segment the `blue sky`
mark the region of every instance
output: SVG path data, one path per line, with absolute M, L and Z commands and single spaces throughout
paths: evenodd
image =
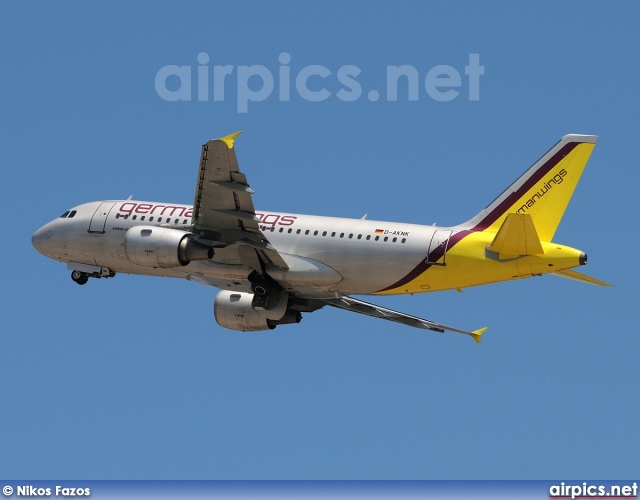
M 461 479 L 630 478 L 639 472 L 638 393 L 640 338 L 636 328 L 639 236 L 636 209 L 639 159 L 640 71 L 637 3 L 359 2 L 222 3 L 114 2 L 108 4 L 3 2 L 0 8 L 0 137 L 5 215 L 0 357 L 0 476 L 17 479 Z M 258 209 L 430 224 L 455 224 L 471 218 L 566 133 L 596 134 L 601 137 L 554 239 L 589 253 L 588 273 L 616 285 L 607 290 L 549 276 L 455 292 L 374 299 L 379 304 L 463 328 L 490 327 L 480 347 L 464 336 L 423 332 L 335 309 L 306 315 L 301 324 L 253 334 L 222 330 L 213 320 L 212 305 L 216 290 L 186 282 L 121 275 L 78 287 L 65 267 L 35 252 L 29 238 L 36 229 L 74 205 L 94 200 L 126 198 L 191 203 L 201 143 L 237 130 L 244 132 L 236 143 L 239 164 L 248 177 Z M 240 67 L 263 66 L 274 76 L 274 92 L 239 113 Z M 156 91 L 156 74 L 168 65 L 192 66 L 192 101 L 166 101 Z M 197 58 L 202 51 L 210 57 L 207 67 L 233 65 L 222 100 L 198 99 Z M 387 101 L 385 85 L 388 66 L 414 66 L 420 78 L 418 100 L 410 101 L 403 86 L 395 102 Z M 446 64 L 460 75 L 457 98 L 438 102 L 422 85 L 431 68 Z M 324 65 L 332 74 L 308 79 L 311 90 L 327 89 L 331 96 L 315 103 L 301 97 L 293 81 L 309 65 Z M 338 70 L 344 66 L 357 66 L 361 97 L 350 102 L 339 99 Z M 470 80 L 464 71 L 471 54 L 480 54 L 479 100 L 469 99 Z M 290 55 L 290 101 L 279 99 L 281 53 Z M 180 89 L 177 76 L 166 80 L 167 90 Z M 254 76 L 248 87 L 258 92 L 261 80 Z M 370 89 L 380 92 L 378 101 L 368 99 Z

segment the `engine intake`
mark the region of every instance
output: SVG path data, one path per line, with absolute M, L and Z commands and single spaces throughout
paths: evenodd
M 283 293 L 281 303 L 273 309 L 253 309 L 252 304 L 255 294 L 223 290 L 216 295 L 213 308 L 216 321 L 222 327 L 234 330 L 247 331 L 253 331 L 272 330 L 278 325 L 282 324 L 299 323 L 302 318 L 301 312 L 288 308 L 288 293 Z
M 150 226 L 135 226 L 129 229 L 125 237 L 124 247 L 127 258 L 130 262 L 144 267 L 167 268 L 186 266 L 192 261 L 211 259 L 214 254 L 213 248 L 194 241 L 191 234 L 180 230 Z

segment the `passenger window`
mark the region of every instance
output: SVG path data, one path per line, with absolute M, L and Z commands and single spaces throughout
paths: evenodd
M 154 219 L 154 218 L 152 215 L 149 220 L 151 223 Z
M 357 237 L 358 241 L 359 240 L 363 237 L 362 236 L 360 233 Z
M 385 242 L 388 241 L 388 237 L 384 237 L 384 240 Z
M 353 233 L 349 234 L 349 239 L 352 239 L 353 238 L 353 234 L 351 234 Z
M 179 219 L 175 219 L 174 224 L 178 224 L 179 223 Z
M 183 224 L 187 224 L 187 220 L 185 218 L 183 221 Z
M 117 213 L 115 218 L 117 219 L 120 218 L 120 215 L 121 214 Z
M 393 242 L 395 243 L 397 241 L 397 237 L 394 237 L 392 241 Z
M 280 228 L 279 231 L 281 234 L 284 230 L 284 228 Z
M 318 230 L 314 231 L 314 236 L 317 236 L 318 235 L 318 231 L 316 231 Z
M 336 233 L 334 232 L 332 232 L 331 237 L 335 237 Z
M 135 220 L 137 219 L 137 215 L 133 215 L 132 219 Z
M 296 232 L 296 234 L 300 234 L 301 233 L 301 229 L 298 229 Z
M 322 234 L 323 237 L 327 235 L 327 231 L 324 231 Z
M 292 231 L 292 228 L 289 228 L 288 231 L 289 235 Z M 299 234 L 299 229 L 298 232 Z
M 340 238 L 343 238 L 344 237 L 344 233 L 341 233 L 340 236 Z
M 162 217 L 159 217 L 158 220 L 158 222 L 162 222 Z
M 366 240 L 370 240 L 371 236 L 372 235 L 367 235 L 366 238 Z
M 310 231 L 308 230 L 306 230 L 305 233 L 305 235 L 308 235 Z
M 405 243 L 406 242 L 406 238 L 403 238 L 401 241 L 401 243 Z
M 375 239 L 375 241 L 379 241 L 379 236 L 376 236 Z
M 142 215 L 144 216 L 141 216 L 141 220 L 144 221 L 146 216 Z

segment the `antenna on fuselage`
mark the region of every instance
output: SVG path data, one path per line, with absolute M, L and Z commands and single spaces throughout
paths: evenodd
M 130 195 L 127 199 L 128 200 L 126 201 L 131 200 L 133 195 Z
M 364 214 L 361 218 L 361 220 L 365 220 L 367 218 L 368 214 Z

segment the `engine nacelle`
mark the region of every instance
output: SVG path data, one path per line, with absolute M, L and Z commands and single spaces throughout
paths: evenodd
M 214 317 L 219 325 L 228 329 L 244 331 L 258 331 L 272 329 L 281 324 L 299 323 L 302 317 L 300 312 L 288 309 L 288 293 L 283 293 L 281 302 L 278 307 L 269 310 L 261 309 L 254 309 L 252 305 L 254 294 L 224 290 L 217 294 L 214 303 Z
M 129 261 L 140 266 L 168 268 L 185 266 L 194 260 L 203 260 L 212 258 L 214 253 L 212 248 L 194 241 L 191 234 L 181 230 L 151 226 L 134 226 L 127 231 L 124 243 L 125 252 Z

